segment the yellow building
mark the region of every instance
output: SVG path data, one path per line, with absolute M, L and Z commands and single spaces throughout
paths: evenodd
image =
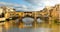
M 40 11 L 34 11 L 34 12 L 18 12 L 18 11 L 15 11 L 15 9 L 12 8 L 9 8 L 9 7 L 2 7 L 3 11 L 6 11 L 4 13 L 5 22 L 4 24 L 7 30 L 8 28 L 10 28 L 11 26 L 18 26 L 19 28 L 24 28 L 24 27 L 33 27 L 33 28 L 37 28 L 37 27 L 52 28 L 52 29 L 55 29 L 53 32 L 57 32 L 58 30 L 60 30 L 58 27 L 60 27 L 59 22 L 60 22 L 59 18 L 60 19 L 60 15 L 59 12 L 60 12 L 60 5 L 57 5 L 53 7 L 46 7 L 46 8 L 44 8 L 43 10 L 40 10 Z M 28 19 L 30 21 L 30 24 L 28 25 L 28 23 L 27 24 L 28 26 L 25 25 L 26 23 L 24 23 L 24 21 L 23 21 L 24 19 L 29 17 L 30 19 Z M 20 21 L 16 23 L 16 19 L 18 19 Z M 33 19 L 31 23 L 30 19 Z M 18 18 L 16 18 L 14 19 L 14 17 L 16 17 L 17 16 Z M 41 19 L 43 21 L 39 22 L 40 20 Z M 57 20 L 59 20 L 58 22 Z M 57 23 L 55 23 L 57 21 Z M 9 20 L 7 21 L 7 20 Z M 5 9 L 5 10 L 4 9 Z M 1 20 L 1 19 L 0 20 Z M 31 24 L 31 25 L 30 24 Z M 30 26 L 29 26 L 30 25 Z M 58 25 L 59 25 L 59 26 Z M 55 31 L 56 30 L 56 31 Z

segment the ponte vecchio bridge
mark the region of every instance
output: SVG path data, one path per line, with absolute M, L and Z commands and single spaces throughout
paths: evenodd
M 55 9 L 59 6 L 54 7 L 50 9 L 51 8 L 47 9 L 46 8 L 41 11 L 28 12 L 19 12 L 15 11 L 11 12 L 7 11 L 9 12 L 4 13 L 4 17 L 6 20 L 4 22 L 3 27 L 5 27 L 5 29 L 9 29 L 9 28 L 14 27 L 25 28 L 29 28 L 27 27 L 31 28 L 29 27 L 33 28 L 38 28 L 39 27 L 50 28 L 54 30 L 51 32 L 57 32 L 58 31 L 59 32 L 60 28 L 59 30 L 60 24 L 59 25 L 60 21 L 59 19 L 58 19 L 60 14 L 56 12 L 60 12 L 56 10 L 60 10 L 59 9 Z M 57 22 L 56 20 L 57 18 Z

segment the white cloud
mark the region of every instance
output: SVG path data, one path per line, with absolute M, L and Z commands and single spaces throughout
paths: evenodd
M 0 2 L 0 7 L 2 5 L 12 7 L 16 9 L 18 11 L 37 11 L 41 10 L 42 9 L 42 7 L 38 7 L 40 6 L 36 7 L 32 5 L 28 6 L 19 4 L 11 3 L 4 2 Z M 41 9 L 40 9 L 40 8 L 41 8 Z
M 1 5 L 5 6 L 12 7 L 16 9 L 18 12 L 18 10 L 21 11 L 28 11 L 29 10 L 27 6 L 25 5 L 18 4 L 10 3 L 4 2 L 0 2 L 0 7 Z
M 0 2 L 0 7 L 1 5 L 5 6 L 12 7 L 16 9 L 16 11 L 35 11 L 35 9 L 32 5 L 28 6 L 19 4 L 11 3 L 4 2 Z
M 60 3 L 60 0 L 25 0 L 28 2 L 32 4 L 39 5 L 43 5 L 41 4 L 46 5 L 54 5 Z
M 35 11 L 43 9 L 43 7 L 48 6 L 53 6 L 57 4 L 60 4 L 60 0 L 24 0 L 31 4 L 37 6 L 37 7 L 33 9 L 37 10 Z
M 14 6 L 17 7 L 22 5 L 19 4 L 9 3 L 5 2 L 0 2 L 0 5 L 10 6 Z
M 0 1 L 0 6 L 3 5 L 13 7 L 17 10 L 22 11 L 38 11 L 42 10 L 45 6 L 54 6 L 56 4 L 60 4 L 60 0 L 24 0 L 27 1 L 29 4 L 29 6 L 24 5 L 20 4 L 13 3 L 1 2 Z M 31 4 L 31 5 L 30 6 L 30 4 Z

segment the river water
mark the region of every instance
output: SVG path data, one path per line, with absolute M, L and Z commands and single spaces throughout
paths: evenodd
M 11 28 L 5 31 L 3 29 L 3 32 L 49 32 L 53 31 L 49 28 L 20 28 L 14 27 L 12 28 Z
M 7 30 L 3 28 L 3 30 L 1 31 L 6 32 L 51 32 L 53 30 L 50 28 L 42 28 L 44 27 L 36 28 L 23 28 L 14 27 L 10 28 Z M 25 23 L 26 21 L 25 20 L 27 19 L 24 19 Z M 39 18 L 38 21 L 40 21 Z M 29 20 L 30 20 L 30 19 L 29 18 Z

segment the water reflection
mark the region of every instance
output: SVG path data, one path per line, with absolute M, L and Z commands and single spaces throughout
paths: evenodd
M 37 20 L 38 24 L 39 23 L 43 22 L 39 17 Z
M 51 32 L 53 30 L 50 28 L 42 28 L 44 27 L 36 28 L 18 28 L 17 26 L 15 27 L 13 26 L 7 30 L 6 31 L 7 32 Z M 32 18 L 26 17 L 28 18 L 24 18 L 22 19 L 25 24 L 28 23 L 30 23 L 31 25 L 32 27 L 32 25 L 31 23 L 35 20 Z M 42 22 L 42 19 L 41 21 L 39 17 L 37 20 L 38 22 Z M 18 22 L 17 23 L 19 22 L 18 19 L 14 21 Z M 5 32 L 5 28 L 3 31 L 4 32 Z
M 17 28 L 16 27 L 14 28 L 7 29 L 9 30 L 6 32 L 50 32 L 53 31 L 49 28 L 35 28 L 37 29 L 31 28 L 21 28 L 23 29 Z

